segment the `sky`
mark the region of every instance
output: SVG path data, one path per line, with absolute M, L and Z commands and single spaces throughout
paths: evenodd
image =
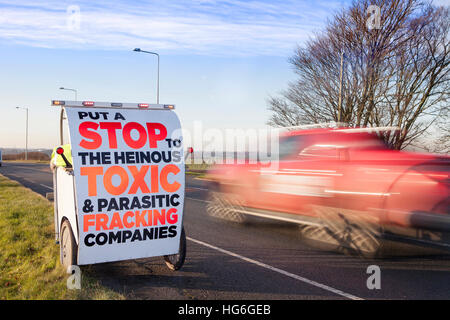
M 295 76 L 288 60 L 296 48 L 322 29 L 336 11 L 348 5 L 350 0 L 293 1 L 289 0 L 276 1 L 204 0 L 182 1 L 178 0 L 164 1 L 32 1 L 0 0 L 0 147 L 25 147 L 25 110 L 15 107 L 27 107 L 29 111 L 29 148 L 53 148 L 59 141 L 59 109 L 50 106 L 51 99 L 74 100 L 74 92 L 58 89 L 62 87 L 78 89 L 78 100 L 156 103 L 157 60 L 155 56 L 131 51 L 136 47 L 160 53 L 160 103 L 175 104 L 183 126 L 189 130 L 195 121 L 201 121 L 205 128 L 264 128 L 270 115 L 266 99 L 280 93 Z

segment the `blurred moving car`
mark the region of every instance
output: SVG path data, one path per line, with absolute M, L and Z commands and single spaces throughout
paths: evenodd
M 332 242 L 341 247 L 364 256 L 373 256 L 379 254 L 382 243 L 381 239 L 385 237 L 435 245 L 444 248 L 450 248 L 450 199 L 449 195 L 450 185 L 450 157 L 399 151 L 389 149 L 371 128 L 319 128 L 307 130 L 297 130 L 284 133 L 279 140 L 279 162 L 270 164 L 254 163 L 215 166 L 208 171 L 208 178 L 211 182 L 208 213 L 213 216 L 242 223 L 250 215 L 298 223 L 304 226 L 303 231 L 306 236 L 321 241 Z

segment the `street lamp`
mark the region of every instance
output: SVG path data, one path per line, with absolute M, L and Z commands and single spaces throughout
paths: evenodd
M 16 109 L 25 109 L 26 111 L 26 143 L 25 156 L 25 160 L 28 160 L 28 108 L 24 107 L 16 107 Z
M 58 89 L 63 90 L 69 90 L 75 92 L 75 101 L 77 101 L 77 90 L 75 89 L 61 87 Z
M 142 50 L 140 48 L 136 48 L 132 51 L 139 52 L 141 52 L 156 55 L 158 59 L 157 79 L 157 104 L 159 104 L 159 77 L 160 61 L 160 57 L 158 53 Z

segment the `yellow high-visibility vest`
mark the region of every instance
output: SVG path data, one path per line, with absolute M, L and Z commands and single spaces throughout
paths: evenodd
M 62 167 L 66 167 L 66 164 L 62 156 L 58 154 L 57 155 L 56 149 L 60 147 L 59 146 L 54 148 L 52 153 L 51 160 L 51 161 L 54 165 Z M 73 165 L 72 160 L 71 150 L 71 146 L 70 144 L 66 144 L 61 146 L 64 150 L 64 155 L 68 161 L 69 163 Z

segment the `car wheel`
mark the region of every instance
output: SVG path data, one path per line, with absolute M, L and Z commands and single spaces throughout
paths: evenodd
M 164 258 L 165 262 L 169 269 L 173 270 L 175 271 L 180 269 L 183 265 L 185 260 L 186 254 L 186 238 L 185 234 L 184 227 L 183 227 L 181 232 L 179 253 L 171 255 L 168 255 L 164 256 Z
M 246 221 L 244 214 L 237 211 L 243 209 L 237 197 L 233 195 L 215 191 L 211 191 L 209 194 L 208 199 L 207 211 L 210 216 L 221 219 L 234 222 L 242 223 Z
M 70 266 L 77 264 L 77 245 L 73 233 L 71 226 L 68 220 L 64 220 L 61 226 L 61 234 L 60 249 L 61 263 L 66 269 Z
M 342 252 L 366 258 L 382 257 L 383 253 L 382 228 L 378 223 L 375 217 L 359 212 L 351 212 L 336 208 L 323 207 L 315 206 L 313 209 L 316 215 L 320 220 L 321 226 L 308 226 L 302 229 L 302 233 L 305 238 L 323 243 L 327 247 Z

